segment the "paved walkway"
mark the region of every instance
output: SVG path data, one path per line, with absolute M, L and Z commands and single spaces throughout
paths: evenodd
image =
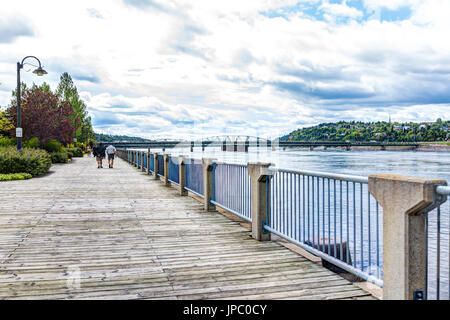
M 0 182 L 0 299 L 316 299 L 373 298 L 369 294 L 329 271 L 274 242 L 257 242 L 251 238 L 248 230 L 216 212 L 203 212 L 201 204 L 192 198 L 179 196 L 175 189 L 163 186 L 163 184 L 119 159 L 114 169 L 98 169 L 93 157 L 77 158 L 70 164 L 52 166 L 51 173 L 43 177 L 24 181 Z

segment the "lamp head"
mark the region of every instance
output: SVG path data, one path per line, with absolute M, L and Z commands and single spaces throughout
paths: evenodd
M 39 76 L 42 76 L 48 73 L 40 66 L 35 70 L 32 72 Z

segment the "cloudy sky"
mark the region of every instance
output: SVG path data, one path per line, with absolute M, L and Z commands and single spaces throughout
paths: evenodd
M 350 120 L 374 121 L 391 119 L 401 121 L 432 121 L 439 117 L 448 119 L 450 112 L 450 0 L 239 0 L 104 0 L 50 1 L 15 0 L 2 1 L 0 15 L 0 106 L 9 105 L 12 90 L 16 85 L 16 62 L 29 54 L 38 56 L 49 74 L 39 79 L 30 72 L 22 72 L 22 79 L 28 84 L 46 81 L 55 89 L 61 73 L 67 71 L 73 78 L 93 120 L 94 128 L 99 132 L 154 137 L 204 137 L 220 134 L 248 134 L 274 138 L 297 128 L 327 121 Z

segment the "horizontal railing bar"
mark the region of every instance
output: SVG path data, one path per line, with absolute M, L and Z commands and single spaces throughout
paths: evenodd
M 275 172 L 295 173 L 301 175 L 318 177 L 325 178 L 329 178 L 333 179 L 346 181 L 359 183 L 363 183 L 367 184 L 368 182 L 368 177 L 362 176 L 351 175 L 341 174 L 336 174 L 324 172 L 316 171 L 301 170 L 287 169 L 282 169 L 271 167 L 270 166 L 270 171 Z
M 349 272 L 354 274 L 359 277 L 380 287 L 383 287 L 383 282 L 382 280 L 363 272 L 359 269 L 353 267 L 340 260 L 330 256 L 318 250 L 282 234 L 269 226 L 265 225 L 264 228 L 268 231 L 284 239 L 297 245 L 311 253 L 322 258 L 323 259 Z
M 191 192 L 198 196 L 202 198 L 204 198 L 204 195 L 200 194 L 193 190 L 185 186 L 184 189 L 189 191 L 190 192 Z
M 168 179 L 168 181 L 176 185 L 178 185 L 180 184 L 170 179 Z
M 212 200 L 209 201 L 216 206 L 217 206 L 230 212 L 236 215 L 249 222 L 251 222 L 251 219 L 235 211 L 234 210 L 222 205 L 219 203 Z
M 450 195 L 450 186 L 439 186 L 436 188 L 436 192 L 439 194 L 444 195 Z

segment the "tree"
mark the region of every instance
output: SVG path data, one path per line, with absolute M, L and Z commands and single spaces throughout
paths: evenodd
M 8 114 L 4 111 L 1 111 L 0 109 L 0 136 L 8 134 L 10 130 L 14 128 L 14 125 L 7 115 Z
M 83 131 L 87 134 L 89 138 L 96 138 L 93 131 L 90 117 L 88 117 L 87 108 L 84 102 L 80 98 L 76 86 L 75 86 L 71 77 L 67 72 L 66 72 L 61 75 L 59 84 L 57 88 L 56 93 L 62 101 L 68 101 L 73 108 L 74 114 L 71 118 L 73 122 L 74 126 L 74 137 L 76 137 L 78 142 L 85 139 L 82 136 Z M 78 122 L 75 122 L 75 119 L 78 119 Z
M 38 87 L 35 85 L 30 89 L 26 89 L 21 92 L 21 119 L 23 130 L 23 139 L 27 140 L 35 137 L 39 138 L 41 145 L 50 140 L 54 139 L 62 143 L 70 143 L 72 140 L 72 134 L 74 131 L 74 125 L 79 121 L 74 114 L 73 109 L 69 102 L 65 101 L 61 101 L 57 95 L 51 92 L 47 84 Z M 7 110 L 7 113 L 13 123 L 17 123 L 17 100 L 13 99 L 11 105 Z M 13 129 L 10 134 L 14 135 Z

